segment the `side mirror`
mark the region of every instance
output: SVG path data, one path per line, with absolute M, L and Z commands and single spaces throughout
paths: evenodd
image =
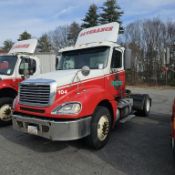
M 84 76 L 88 76 L 90 72 L 90 68 L 87 66 L 83 66 L 81 70 L 82 75 Z
M 132 58 L 132 50 L 131 49 L 127 49 L 125 50 L 124 59 L 124 65 L 125 69 L 131 69 L 132 61 L 131 56 Z

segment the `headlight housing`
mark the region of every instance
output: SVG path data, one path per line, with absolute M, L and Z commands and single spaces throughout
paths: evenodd
M 52 114 L 56 114 L 54 115 L 59 114 L 67 114 L 65 115 L 70 114 L 76 114 L 80 113 L 82 107 L 80 103 L 76 102 L 68 102 L 70 103 L 65 103 L 60 106 L 59 106 L 52 111 Z

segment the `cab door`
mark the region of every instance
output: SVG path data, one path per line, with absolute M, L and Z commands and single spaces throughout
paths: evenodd
M 26 78 L 24 79 L 28 78 L 33 75 L 36 75 L 37 68 L 37 64 L 36 60 L 31 58 L 21 57 L 21 63 L 20 63 L 18 72 L 20 76 Z M 26 75 L 28 76 L 24 77 L 26 73 Z
M 113 48 L 112 58 L 111 60 L 110 69 L 110 73 L 106 78 L 106 88 L 108 88 L 109 93 L 111 93 L 114 98 L 121 97 L 125 95 L 125 74 L 123 56 L 123 51 L 118 48 Z

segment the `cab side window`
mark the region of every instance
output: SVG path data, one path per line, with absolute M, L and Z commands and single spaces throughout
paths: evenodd
M 33 59 L 26 58 L 22 58 L 22 60 L 19 67 L 19 74 L 24 74 L 24 71 L 28 71 L 29 75 L 33 75 L 36 71 L 36 61 Z
M 114 49 L 113 52 L 111 64 L 111 68 L 122 68 L 122 53 L 119 51 Z

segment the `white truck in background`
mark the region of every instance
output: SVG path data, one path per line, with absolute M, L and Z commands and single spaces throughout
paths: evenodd
M 35 53 L 35 52 L 37 45 L 37 40 L 35 39 L 32 39 L 28 40 L 20 41 L 16 43 L 15 43 L 9 53 L 4 55 L 0 55 L 0 124 L 10 124 L 11 122 L 11 116 L 12 112 L 11 108 L 13 101 L 16 96 L 18 92 L 18 86 L 20 82 L 27 78 L 44 73 L 55 71 L 57 62 L 57 58 L 55 54 L 53 53 Z

